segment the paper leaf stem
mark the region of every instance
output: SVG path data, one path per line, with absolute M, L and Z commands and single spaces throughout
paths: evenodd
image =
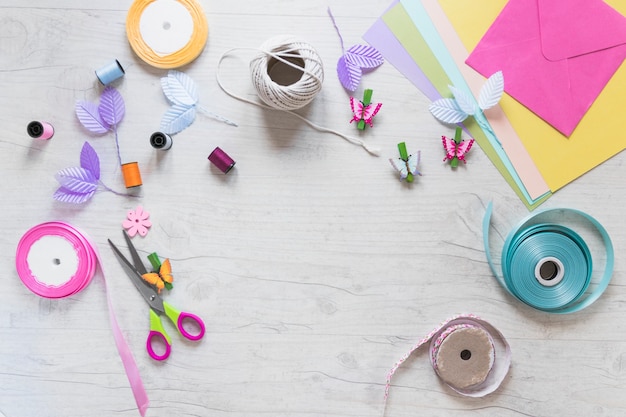
M 99 112 L 98 106 L 97 104 L 85 101 L 78 101 L 75 106 L 75 112 L 81 124 L 88 130 L 93 133 L 102 134 L 109 132 L 110 127 L 102 118 Z
M 470 94 L 463 90 L 458 89 L 453 86 L 449 86 L 450 90 L 453 94 L 457 104 L 461 111 L 462 111 L 468 115 L 474 115 L 479 110 L 473 98 Z
M 351 46 L 346 52 L 344 49 L 343 39 L 330 8 L 327 10 L 341 43 L 342 55 L 337 62 L 337 75 L 343 87 L 352 92 L 356 91 L 361 80 L 362 74 L 362 69 L 371 69 L 380 66 L 385 61 L 382 55 L 375 47 L 359 44 Z
M 114 88 L 108 85 L 103 91 L 100 98 L 100 103 L 98 107 L 98 111 L 103 121 L 113 127 L 117 126 L 121 121 L 125 114 L 125 103 L 120 93 Z

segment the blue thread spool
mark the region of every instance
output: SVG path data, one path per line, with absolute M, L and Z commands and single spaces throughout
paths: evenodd
M 171 148 L 173 142 L 171 136 L 165 133 L 159 132 L 154 132 L 150 138 L 150 143 L 153 148 L 164 151 Z
M 101 84 L 105 86 L 122 77 L 125 73 L 123 68 L 119 61 L 116 59 L 101 68 L 96 70 L 95 72 Z

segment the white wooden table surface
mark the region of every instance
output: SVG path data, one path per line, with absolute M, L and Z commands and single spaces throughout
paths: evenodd
M 608 229 L 616 249 L 615 275 L 605 294 L 587 310 L 569 315 L 551 315 L 528 308 L 506 294 L 489 271 L 482 243 L 481 223 L 487 202 L 494 201 L 496 227 L 502 236 L 528 211 L 478 146 L 470 152 L 467 164 L 454 171 L 443 160 L 440 135 L 453 133 L 428 113 L 429 101 L 389 63 L 366 75 L 360 89 L 373 88 L 374 100 L 385 103 L 372 128 L 360 136 L 382 152 L 378 158 L 334 135 L 317 132 L 294 117 L 246 104 L 227 96 L 216 84 L 216 63 L 223 52 L 233 47 L 255 47 L 275 35 L 294 34 L 314 45 L 325 63 L 324 90 L 300 114 L 319 124 L 357 137 L 346 94 L 337 78 L 334 65 L 342 50 L 327 12 L 328 2 L 271 0 L 201 1 L 209 22 L 209 40 L 200 58 L 182 69 L 198 83 L 202 105 L 239 123 L 235 128 L 200 115 L 189 129 L 174 137 L 174 146 L 167 152 L 157 152 L 147 143 L 167 106 L 158 81 L 167 71 L 150 67 L 134 55 L 125 36 L 125 19 L 131 0 L 84 1 L 0 0 L 0 133 L 2 209 L 0 335 L 0 417 L 139 415 L 112 337 L 101 275 L 79 294 L 58 300 L 39 298 L 22 285 L 15 269 L 15 250 L 20 237 L 33 225 L 52 220 L 65 221 L 87 232 L 100 249 L 120 326 L 137 362 L 151 403 L 147 416 L 380 417 L 386 372 L 415 342 L 443 320 L 457 313 L 474 313 L 491 322 L 507 337 L 513 353 L 512 367 L 501 388 L 479 400 L 460 396 L 441 383 L 431 368 L 425 351 L 420 351 L 396 374 L 386 416 L 614 416 L 626 415 L 626 343 L 624 269 L 625 154 L 617 156 L 556 193 L 542 207 L 571 207 L 592 214 Z M 165 297 L 173 304 L 203 317 L 207 334 L 200 343 L 185 342 L 172 331 L 172 357 L 158 364 L 145 353 L 149 311 L 108 247 L 107 237 L 121 243 L 121 222 L 139 203 L 150 212 L 153 225 L 146 237 L 132 240 L 144 255 L 154 251 L 172 260 L 176 287 Z M 121 153 L 139 162 L 144 182 L 138 199 L 100 192 L 87 204 L 76 206 L 53 201 L 57 170 L 77 165 L 81 147 L 87 139 L 101 156 L 103 182 L 120 192 L 124 190 L 112 136 L 92 137 L 79 123 L 73 110 L 76 100 L 97 100 L 101 90 L 93 71 L 115 57 L 125 66 L 126 76 L 115 85 L 126 101 L 126 116 L 119 128 Z M 349 0 L 330 4 L 347 46 L 362 42 L 361 36 L 390 3 L 386 0 Z M 397 156 L 396 143 L 406 141 L 410 152 L 422 150 L 422 176 L 411 187 L 399 180 L 386 159 Z M 224 62 L 223 81 L 242 96 L 257 98 L 247 74 L 251 52 L 242 50 Z M 212 168 L 206 156 L 218 145 L 238 162 L 227 176 Z M 48 143 L 31 139 L 25 132 L 30 120 L 50 121 L 56 132 Z M 623 140 L 624 132 L 614 132 L 615 140 Z

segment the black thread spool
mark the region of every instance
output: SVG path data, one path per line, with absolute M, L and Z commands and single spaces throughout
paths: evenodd
M 165 133 L 161 132 L 154 132 L 150 138 L 150 143 L 153 148 L 164 151 L 170 149 L 173 143 L 171 136 Z

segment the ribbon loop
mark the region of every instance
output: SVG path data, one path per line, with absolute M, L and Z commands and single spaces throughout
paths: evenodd
M 602 225 L 590 215 L 574 209 L 547 209 L 528 216 L 510 231 L 505 240 L 501 255 L 501 273 L 497 268 L 492 258 L 489 241 L 489 233 L 493 208 L 491 202 L 487 208 L 483 221 L 483 240 L 488 263 L 498 282 L 512 295 L 524 303 L 536 309 L 547 312 L 563 314 L 579 311 L 593 303 L 605 291 L 612 277 L 614 261 L 614 251 L 609 235 Z M 587 242 L 582 236 L 583 232 L 591 238 L 600 239 L 604 248 L 606 258 L 603 273 L 594 272 L 592 252 Z

